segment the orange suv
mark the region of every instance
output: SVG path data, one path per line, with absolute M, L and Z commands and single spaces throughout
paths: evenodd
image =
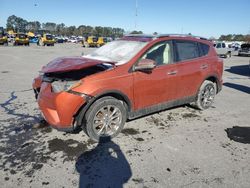
M 108 43 L 90 54 L 80 57 L 68 57 L 58 58 L 52 61 L 42 68 L 41 75 L 34 79 L 33 86 L 39 106 L 45 119 L 51 126 L 63 131 L 72 131 L 82 128 L 91 139 L 97 141 L 102 137 L 115 137 L 122 129 L 127 120 L 135 118 L 179 105 L 191 103 L 201 110 L 209 108 L 212 104 L 216 94 L 222 89 L 222 83 L 223 61 L 218 58 L 212 43 L 204 38 L 200 37 L 185 35 L 166 35 L 157 36 L 145 35 L 129 35 L 115 41 Z

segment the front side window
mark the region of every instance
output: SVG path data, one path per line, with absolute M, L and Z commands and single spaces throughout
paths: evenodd
M 222 43 L 222 48 L 225 48 L 226 47 L 225 43 Z
M 171 47 L 170 42 L 164 42 L 156 45 L 151 48 L 143 55 L 141 59 L 150 59 L 155 61 L 158 67 L 160 65 L 170 64 L 171 62 Z
M 188 41 L 175 41 L 175 44 L 177 56 L 177 61 L 182 61 L 192 59 L 199 57 L 199 53 L 198 46 L 196 42 Z

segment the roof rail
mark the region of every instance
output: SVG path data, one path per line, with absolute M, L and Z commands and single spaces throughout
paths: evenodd
M 144 34 L 128 34 L 124 36 L 127 37 L 139 37 L 150 38 L 154 38 L 155 36 L 154 35 Z
M 158 35 L 157 38 L 168 37 L 174 36 L 179 37 L 190 37 L 199 39 L 204 40 L 209 40 L 207 38 L 203 37 L 197 36 L 186 34 L 160 34 L 162 35 Z

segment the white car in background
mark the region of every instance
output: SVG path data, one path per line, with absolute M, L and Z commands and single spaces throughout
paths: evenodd
M 216 42 L 214 46 L 216 51 L 218 55 L 218 56 L 222 56 L 226 58 L 229 57 L 231 57 L 232 53 L 235 51 L 234 48 L 233 49 L 231 43 L 221 42 Z

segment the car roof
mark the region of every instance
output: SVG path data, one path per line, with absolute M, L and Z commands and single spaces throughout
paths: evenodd
M 128 34 L 130 35 L 126 35 L 120 39 L 123 40 L 131 40 L 135 41 L 148 42 L 156 39 L 168 37 L 179 37 L 184 38 L 188 39 L 187 38 L 204 40 L 208 41 L 208 39 L 204 37 L 197 36 L 184 34 L 165 34 L 155 35 L 139 34 Z

